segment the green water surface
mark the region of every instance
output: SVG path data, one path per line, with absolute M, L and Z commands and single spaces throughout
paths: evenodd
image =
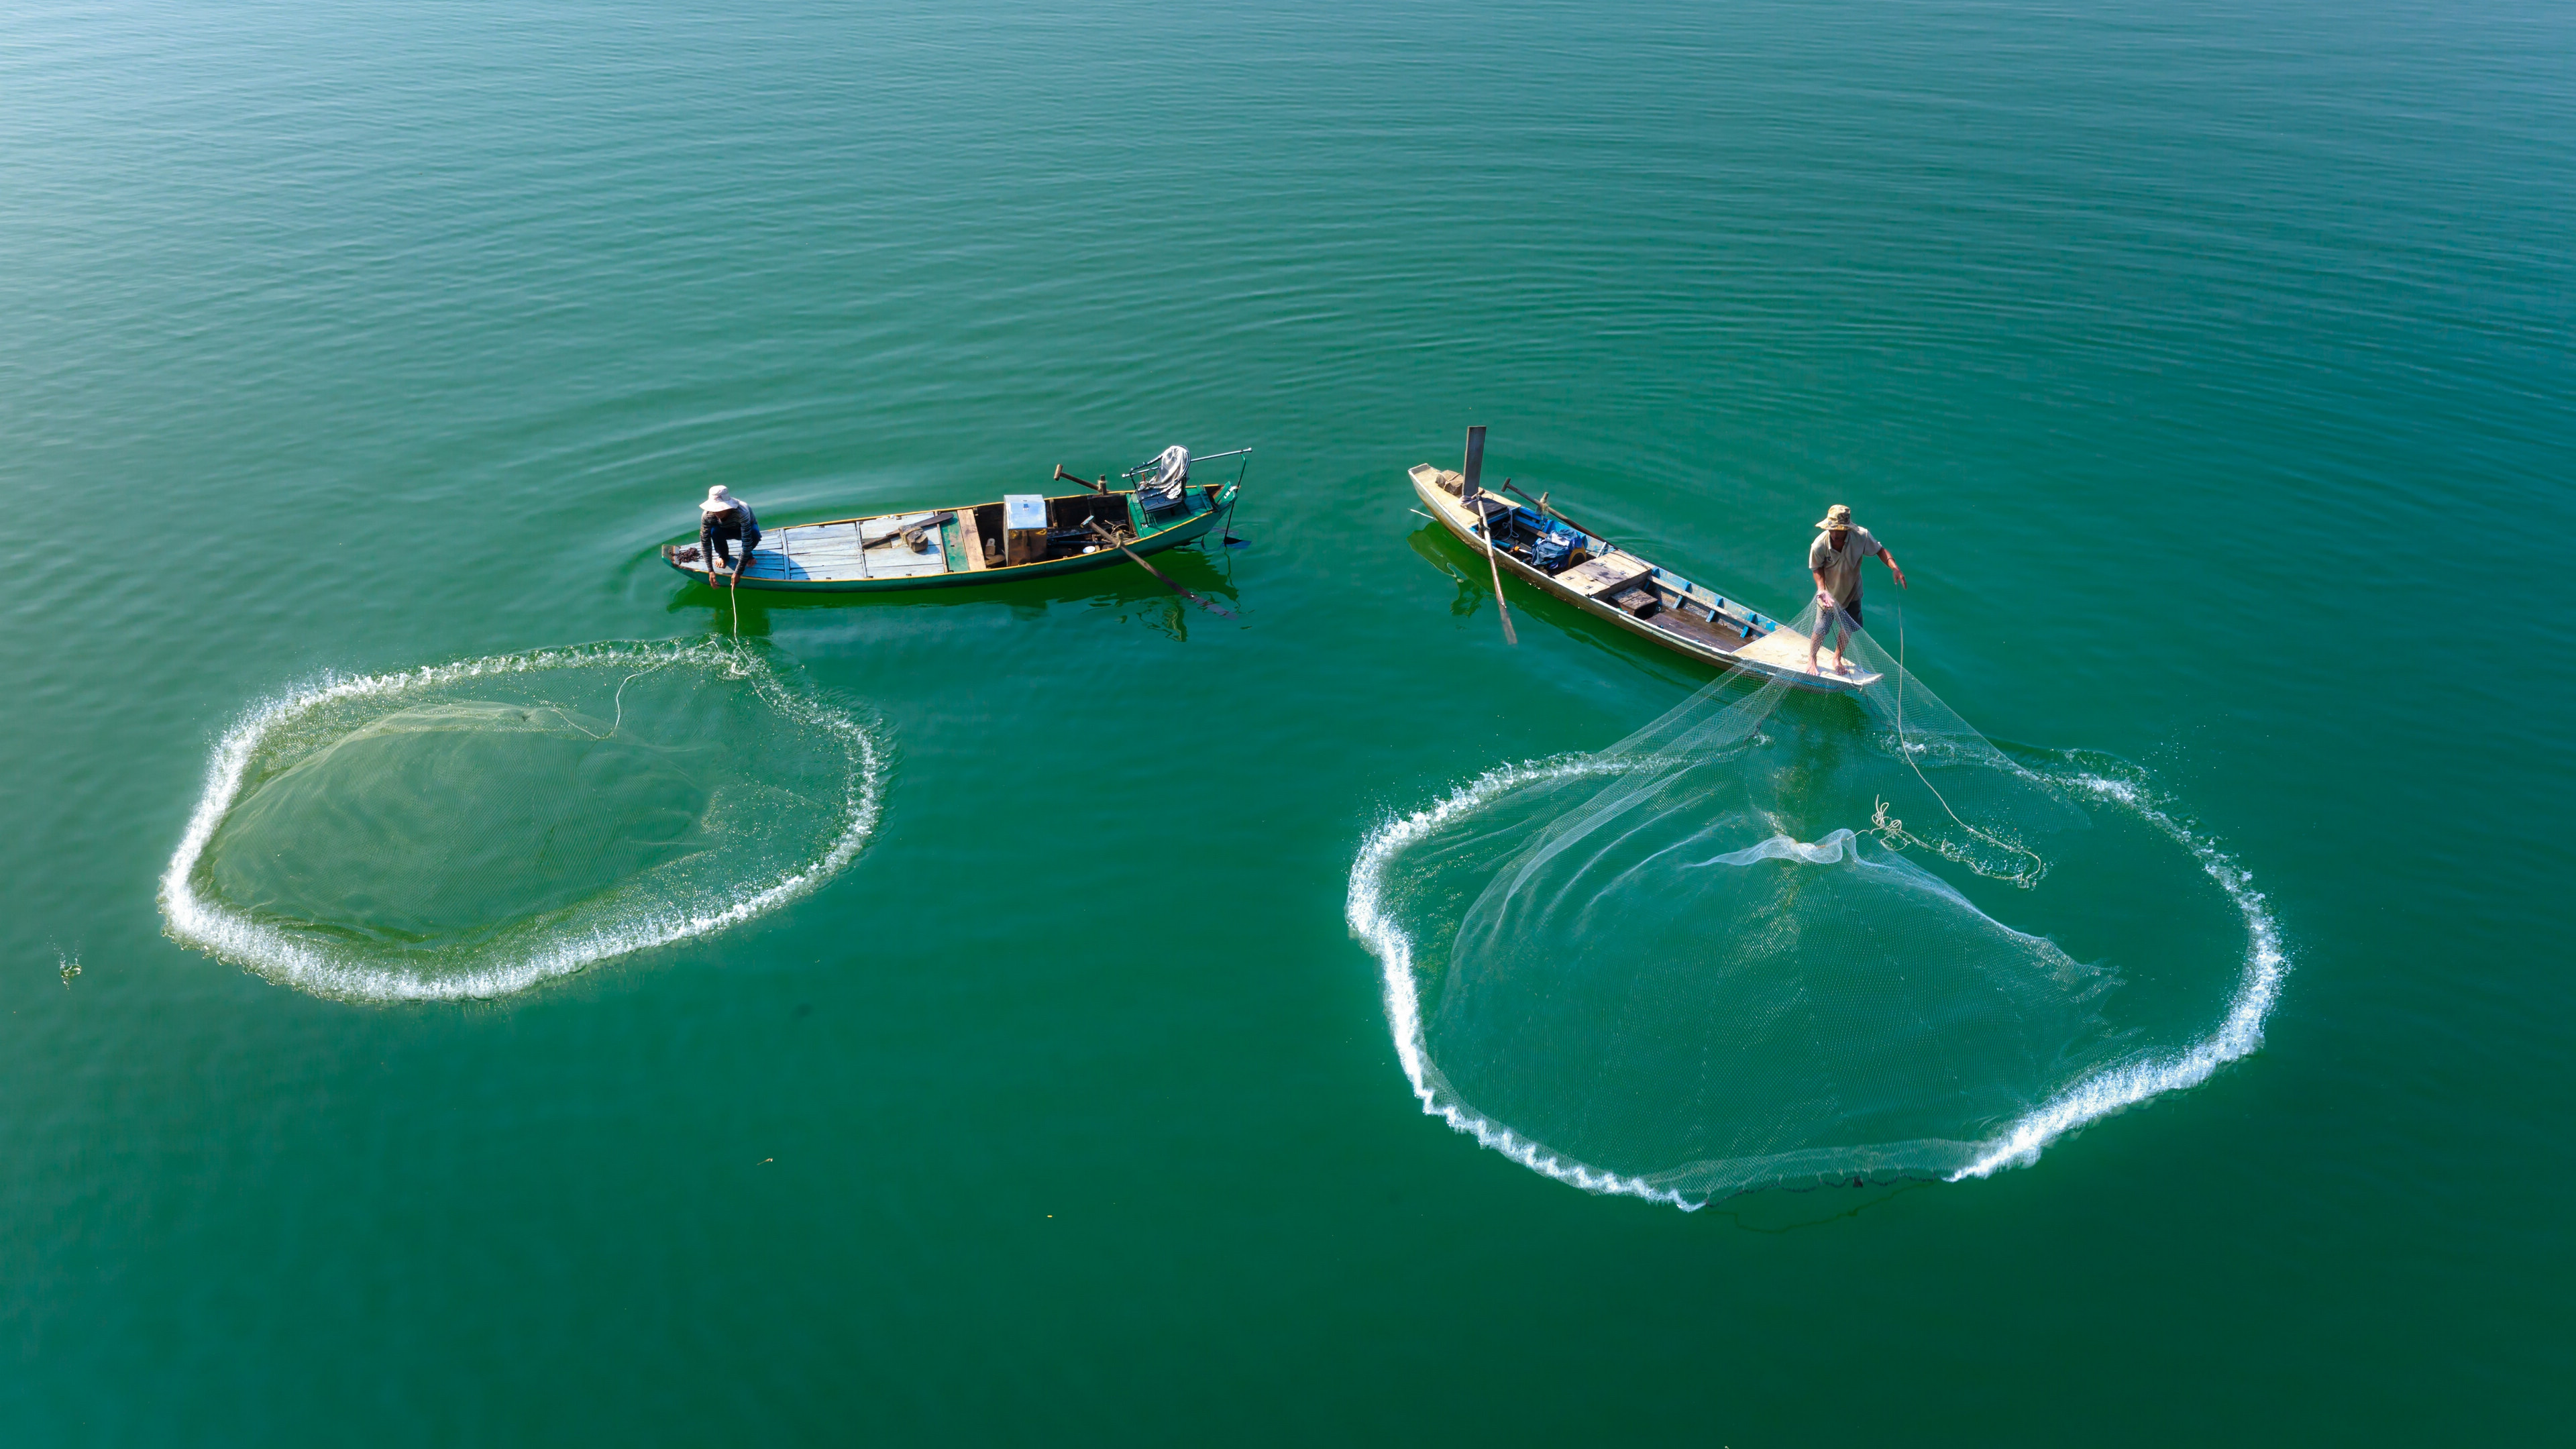
M 11 1444 L 906 1443 L 2471 1443 L 2559 1436 L 2571 1405 L 2567 685 L 2576 597 L 2561 575 L 2576 415 L 2576 9 L 2533 1 L 1575 5 L 135 3 L 0 13 L 0 493 L 16 526 L 0 709 L 0 1440 Z M 1475 561 L 1411 514 L 1405 467 L 1454 460 L 1467 423 L 1491 427 L 1488 464 L 1732 596 L 1794 612 L 1811 520 L 1843 500 L 1903 559 L 1906 657 L 1929 688 L 1998 740 L 2128 760 L 2256 880 L 2294 966 L 2259 1053 L 1984 1182 L 1683 1212 L 1553 1183 L 1421 1115 L 1343 907 L 1353 853 L 1374 826 L 1493 764 L 1610 743 L 1705 682 L 1695 665 L 1527 595 L 1505 646 Z M 741 599 L 740 634 L 870 720 L 892 748 L 881 827 L 851 867 L 750 923 L 485 1003 L 358 1005 L 279 985 L 166 939 L 155 895 L 223 732 L 255 705 L 318 679 L 609 639 L 705 639 L 733 615 L 653 558 L 721 481 L 779 522 L 985 499 L 1132 464 L 1166 444 L 1255 449 L 1236 532 L 1163 566 L 1237 617 L 1193 611 L 1137 570 L 859 601 Z

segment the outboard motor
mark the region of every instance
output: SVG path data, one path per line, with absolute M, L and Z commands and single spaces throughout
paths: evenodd
M 1186 447 L 1174 445 L 1167 448 L 1140 473 L 1150 469 L 1150 474 L 1138 480 L 1135 496 L 1141 509 L 1149 516 L 1184 506 L 1190 456 Z

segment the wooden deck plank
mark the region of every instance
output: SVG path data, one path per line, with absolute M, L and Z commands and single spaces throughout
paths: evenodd
M 1834 675 L 1829 642 L 1819 653 L 1817 668 L 1811 672 L 1807 662 L 1809 638 L 1784 626 L 1751 642 L 1738 652 L 1741 657 L 1752 659 L 1795 674 L 1826 677 L 1853 687 L 1864 687 L 1877 682 L 1883 675 L 1852 666 L 1852 672 Z
M 785 526 L 766 535 L 745 571 L 745 578 L 815 581 L 843 581 L 888 577 L 918 577 L 952 571 L 950 561 L 935 535 L 929 553 L 915 553 L 898 541 L 868 548 L 861 542 L 895 538 L 905 526 L 916 526 L 948 510 L 921 510 L 857 520 Z
M 1614 551 L 1567 570 L 1556 577 L 1556 582 L 1563 588 L 1586 597 L 1600 598 L 1617 593 L 1653 573 L 1655 567 L 1623 551 Z
M 1645 621 L 1649 626 L 1677 636 L 1700 648 L 1717 650 L 1731 655 L 1742 652 L 1751 641 L 1745 639 L 1733 628 L 1714 628 L 1704 619 L 1679 613 L 1668 608 Z

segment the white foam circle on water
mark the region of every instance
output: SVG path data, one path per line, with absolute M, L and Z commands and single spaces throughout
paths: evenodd
M 277 981 L 330 997 L 372 1000 L 495 998 L 615 957 L 725 930 L 807 893 L 855 859 L 879 820 L 884 754 L 864 724 L 792 687 L 756 655 L 735 645 L 611 643 L 480 659 L 402 672 L 326 679 L 250 708 L 214 745 L 202 797 L 161 880 L 160 902 L 171 937 Z M 396 858 L 412 841 L 391 838 L 377 851 L 344 853 L 343 876 L 332 879 L 329 849 L 298 851 L 297 826 L 348 826 L 351 789 L 383 788 L 396 825 L 414 830 L 451 788 L 467 802 L 454 839 L 481 849 L 482 886 L 443 891 L 437 875 L 470 851 L 421 848 L 421 859 Z M 244 870 L 219 871 L 228 829 L 263 831 L 271 877 L 320 888 L 249 903 L 227 899 L 216 881 L 256 879 Z M 569 839 L 576 857 L 550 881 L 510 869 L 520 844 Z M 647 830 L 581 818 L 586 788 L 636 809 Z M 491 788 L 494 775 L 518 813 L 505 820 L 473 818 L 472 787 Z M 508 902 L 491 922 L 458 925 L 477 888 Z M 458 741 L 487 748 L 501 768 L 480 773 L 459 768 Z M 572 800 L 536 788 L 577 770 Z M 565 693 L 582 695 L 588 710 L 559 702 Z M 331 920 L 331 901 L 359 902 Z
M 1954 1182 L 2036 1162 L 2048 1145 L 2069 1132 L 2162 1094 L 2199 1085 L 2225 1064 L 2256 1050 L 2289 964 L 2279 928 L 2245 870 L 2159 803 L 2142 781 L 2099 765 L 2079 766 L 2057 776 L 2065 786 L 2101 804 L 2119 807 L 2176 844 L 2222 889 L 2245 929 L 2246 954 L 2212 1030 L 2179 1046 L 2133 1054 L 2077 1076 L 1967 1149 L 1943 1178 Z M 1351 870 L 1346 905 L 1348 926 L 1380 961 L 1383 1009 L 1400 1065 L 1425 1113 L 1539 1173 L 1591 1192 L 1632 1196 L 1694 1210 L 1711 1200 L 1644 1175 L 1618 1172 L 1578 1160 L 1478 1110 L 1449 1080 L 1433 1057 L 1426 1029 L 1416 943 L 1391 906 L 1390 872 L 1409 848 L 1472 823 L 1473 819 L 1514 794 L 1581 777 L 1621 774 L 1636 760 L 1578 755 L 1491 770 L 1424 809 L 1383 820 L 1364 840 Z M 1821 860 L 1818 846 L 1767 852 Z

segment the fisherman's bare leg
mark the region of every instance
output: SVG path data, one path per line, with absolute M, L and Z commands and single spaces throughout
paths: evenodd
M 1839 609 L 1820 597 L 1817 623 L 1811 634 L 1808 667 L 1809 673 L 1820 673 L 1817 662 L 1824 638 L 1830 632 L 1835 632 L 1840 624 Z M 1845 635 L 1837 638 L 1835 649 L 1837 671 L 1840 671 Z
M 1847 607 L 1838 606 L 1836 611 L 1838 632 L 1835 655 L 1836 673 L 1841 674 L 1851 673 L 1844 660 L 1845 651 L 1849 638 L 1863 627 L 1860 602 L 1856 599 L 1853 604 Z

